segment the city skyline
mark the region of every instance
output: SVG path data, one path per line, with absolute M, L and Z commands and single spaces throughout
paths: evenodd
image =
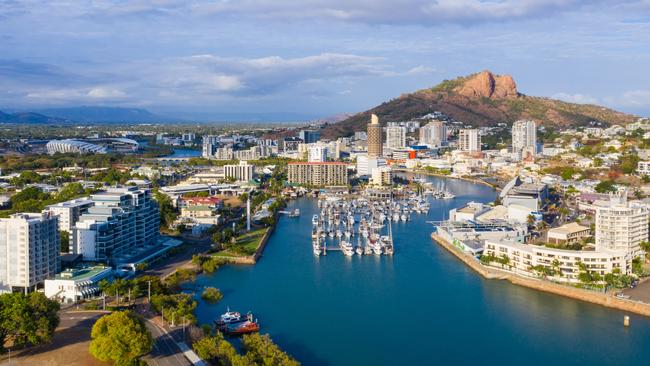
M 650 57 L 647 45 L 650 40 L 650 5 L 643 1 L 558 2 L 545 0 L 485 2 L 473 0 L 456 1 L 340 2 L 239 1 L 235 2 L 171 1 L 99 2 L 86 4 L 30 1 L 10 2 L 0 6 L 0 38 L 5 46 L 0 61 L 0 110 L 18 110 L 87 105 L 137 107 L 182 118 L 210 119 L 221 114 L 297 114 L 315 118 L 343 112 L 359 112 L 404 93 L 432 86 L 443 80 L 487 69 L 513 75 L 522 93 L 581 103 L 594 103 L 643 116 L 650 114 L 650 76 L 642 69 Z

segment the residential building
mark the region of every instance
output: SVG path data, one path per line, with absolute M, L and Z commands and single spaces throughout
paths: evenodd
M 235 181 L 244 182 L 249 181 L 253 179 L 254 166 L 247 163 L 247 161 L 241 161 L 236 165 L 224 165 L 224 177 L 227 179 L 235 179 Z
M 523 159 L 529 156 L 535 156 L 537 151 L 536 124 L 533 120 L 521 120 L 513 123 L 512 130 L 512 151 L 519 159 Z
M 368 139 L 368 135 L 366 131 L 356 131 L 354 134 L 354 139 L 356 140 L 360 140 L 365 141 Z
M 481 137 L 478 129 L 461 129 L 459 132 L 459 138 L 458 142 L 459 150 L 466 152 L 472 153 L 481 151 Z
M 73 253 L 83 255 L 84 260 L 108 262 L 120 255 L 125 255 L 138 248 L 155 244 L 160 229 L 160 214 L 157 202 L 152 199 L 150 190 L 136 187 L 117 187 L 89 196 L 95 205 L 91 207 L 79 219 L 75 226 L 72 237 Z
M 45 210 L 51 212 L 55 215 L 59 216 L 59 230 L 71 233 L 80 216 L 87 212 L 89 207 L 92 207 L 95 203 L 86 197 L 84 197 L 51 205 L 46 207 Z
M 327 148 L 323 146 L 318 145 L 314 145 L 309 147 L 308 152 L 308 162 L 323 162 L 327 161 Z
M 393 175 L 390 167 L 385 166 L 380 168 L 374 169 L 371 176 L 371 183 L 374 185 L 384 186 L 392 184 L 392 179 Z
M 196 135 L 194 133 L 190 132 L 187 132 L 182 134 L 182 141 L 185 143 L 191 143 L 196 139 Z
M 60 250 L 59 217 L 49 212 L 41 213 L 16 213 L 7 218 L 0 218 L 0 292 L 10 292 L 18 288 L 26 292 L 34 290 L 47 279 L 54 277 L 60 266 L 59 254 Z
M 559 244 L 570 244 L 578 242 L 585 238 L 590 237 L 590 231 L 589 227 L 582 226 L 574 222 L 565 224 L 559 227 L 549 229 L 547 234 L 548 242 Z
M 580 264 L 584 264 L 587 270 L 602 276 L 616 269 L 620 270 L 622 274 L 629 274 L 631 270 L 631 258 L 623 251 L 604 250 L 588 251 L 581 251 L 549 248 L 544 246 L 528 245 L 506 240 L 489 240 L 485 241 L 483 255 L 491 255 L 497 257 L 505 256 L 509 259 L 508 266 L 511 271 L 517 274 L 530 277 L 539 277 L 535 268 L 544 267 L 548 269 L 561 272 L 561 276 L 557 275 L 554 279 L 566 282 L 579 282 Z
M 397 125 L 391 125 L 389 124 L 386 128 L 386 147 L 390 149 L 398 149 L 406 147 L 406 127 L 401 126 Z
M 373 171 L 378 168 L 383 167 L 387 165 L 386 160 L 381 158 L 371 157 L 365 155 L 361 155 L 357 157 L 356 165 L 357 175 L 360 176 L 371 176 Z
M 218 136 L 210 135 L 204 135 L 202 142 L 202 157 L 209 158 L 213 157 L 217 150 L 219 146 L 220 142 Z
M 420 127 L 419 134 L 419 144 L 426 145 L 432 147 L 439 147 L 447 143 L 447 128 L 446 124 L 442 121 L 435 120 L 430 122 L 424 126 Z
M 348 185 L 347 164 L 340 162 L 322 162 L 318 163 L 312 162 L 292 162 L 288 164 L 288 182 L 294 184 L 305 184 L 315 186 L 325 186 Z
M 637 167 L 637 174 L 642 175 L 649 175 L 650 177 L 650 161 L 639 161 Z
M 371 118 L 371 122 L 367 126 L 367 133 L 368 137 L 367 141 L 368 145 L 368 157 L 374 158 L 381 157 L 383 153 L 382 132 L 382 128 L 376 115 L 372 114 Z
M 597 250 L 611 250 L 624 251 L 634 257 L 644 255 L 639 243 L 648 241 L 648 226 L 649 212 L 647 206 L 628 202 L 626 193 L 621 194 L 612 194 L 608 205 L 602 205 L 595 206 L 596 213 L 595 218 L 595 242 Z
M 76 223 L 81 215 L 87 212 L 88 208 L 93 206 L 94 202 L 85 197 L 86 198 L 75 199 L 68 201 L 62 202 L 52 205 L 46 207 L 46 210 L 51 212 L 59 217 L 59 230 L 71 233 Z
M 100 294 L 99 282 L 102 280 L 110 280 L 113 276 L 113 270 L 111 267 L 99 265 L 76 268 L 68 268 L 57 274 L 51 279 L 44 280 L 44 288 L 45 296 L 51 299 L 55 299 L 62 303 L 72 303 L 93 297 Z

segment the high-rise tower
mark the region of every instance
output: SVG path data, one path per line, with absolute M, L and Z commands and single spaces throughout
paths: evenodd
M 367 141 L 368 147 L 368 156 L 376 158 L 382 156 L 382 128 L 379 122 L 377 115 L 373 114 L 371 116 L 371 122 L 367 126 L 367 133 L 368 137 Z

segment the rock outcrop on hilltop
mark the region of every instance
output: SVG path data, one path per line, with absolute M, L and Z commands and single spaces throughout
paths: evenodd
M 367 111 L 356 114 L 340 122 L 328 125 L 320 134 L 325 138 L 333 138 L 352 135 L 355 131 L 365 130 L 371 114 L 377 114 L 382 123 L 415 119 L 437 111 L 441 112 L 455 120 L 476 126 L 488 126 L 503 122 L 510 123 L 519 119 L 532 119 L 544 126 L 552 127 L 580 126 L 596 121 L 606 124 L 626 124 L 635 121 L 637 117 L 597 105 L 577 104 L 540 97 L 529 96 L 520 92 L 514 79 L 509 75 L 497 75 L 488 70 L 451 80 L 446 80 L 433 87 L 402 95 L 392 100 L 383 103 Z
M 508 98 L 517 97 L 519 94 L 514 79 L 509 75 L 496 75 L 486 70 L 472 76 L 461 85 L 453 89 L 457 94 L 471 98 L 479 98 L 483 97 L 488 98 Z

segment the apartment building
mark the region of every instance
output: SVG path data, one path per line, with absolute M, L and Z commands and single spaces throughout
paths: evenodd
M 624 275 L 631 272 L 631 257 L 623 251 L 608 250 L 582 251 L 549 248 L 541 246 L 523 244 L 507 240 L 486 240 L 483 255 L 491 255 L 499 258 L 506 256 L 509 260 L 507 268 L 517 274 L 532 277 L 538 276 L 534 267 L 542 266 L 554 271 L 560 271 L 562 276 L 558 274 L 555 278 L 560 281 L 571 282 L 579 282 L 578 277 L 580 271 L 579 264 L 583 263 L 588 271 L 602 275 L 609 273 L 618 268 Z
M 8 218 L 0 218 L 0 292 L 10 292 L 18 288 L 26 292 L 34 290 L 47 279 L 54 277 L 60 266 L 59 253 L 60 249 L 59 218 L 50 212 L 42 213 L 20 213 L 12 215 Z
M 389 124 L 386 128 L 386 147 L 390 149 L 398 149 L 406 147 L 406 131 L 407 131 L 406 127 L 401 126 L 393 124 L 393 125 Z
M 481 137 L 478 129 L 461 129 L 459 132 L 459 137 L 458 144 L 460 150 L 466 152 L 472 153 L 481 151 Z
M 72 239 L 73 253 L 82 254 L 85 260 L 109 262 L 116 256 L 123 255 L 135 249 L 154 244 L 158 236 L 160 224 L 160 214 L 157 202 L 153 200 L 150 190 L 136 187 L 124 187 L 120 188 L 110 188 L 106 191 L 91 195 L 90 199 L 96 204 L 81 216 L 75 226 Z
M 627 202 L 626 194 L 611 194 L 609 205 L 603 206 L 596 206 L 595 225 L 595 242 L 597 250 L 617 250 L 626 252 L 634 257 L 643 255 L 640 243 L 648 240 L 648 226 L 649 212 L 647 207 L 645 206 Z
M 288 182 L 295 184 L 305 184 L 315 186 L 327 186 L 348 185 L 347 164 L 340 162 L 293 162 L 288 164 Z
M 512 151 L 520 158 L 524 158 L 529 155 L 536 156 L 536 146 L 537 142 L 536 135 L 536 125 L 534 121 L 530 120 L 521 120 L 513 123 L 512 130 Z
M 74 227 L 80 216 L 86 212 L 87 212 L 88 208 L 93 206 L 95 203 L 86 197 L 78 199 L 74 199 L 69 201 L 62 202 L 52 205 L 46 207 L 46 210 L 51 212 L 59 217 L 59 230 L 69 232 L 67 233 L 72 233 Z
M 224 176 L 226 179 L 230 178 L 234 179 L 239 182 L 247 182 L 253 179 L 254 171 L 254 166 L 249 164 L 245 161 L 241 161 L 236 165 L 224 165 Z
M 419 134 L 419 140 L 420 144 L 434 147 L 438 147 L 444 145 L 447 141 L 447 127 L 445 123 L 441 121 L 432 121 L 424 126 L 420 127 Z

